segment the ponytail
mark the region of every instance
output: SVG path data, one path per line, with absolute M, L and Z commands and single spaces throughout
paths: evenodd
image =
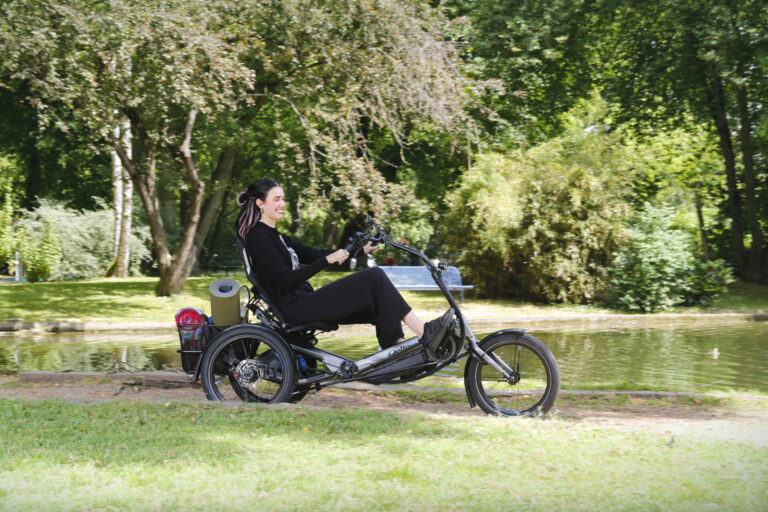
M 244 240 L 247 234 L 257 223 L 261 217 L 261 211 L 256 203 L 256 199 L 266 200 L 268 194 L 271 189 L 280 185 L 277 182 L 268 178 L 260 178 L 253 182 L 247 189 L 243 189 L 237 196 L 236 200 L 241 209 L 235 224 L 235 228 L 238 235 Z

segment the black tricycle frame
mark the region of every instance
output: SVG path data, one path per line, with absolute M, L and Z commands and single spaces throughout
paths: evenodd
M 254 271 L 243 240 L 235 234 L 235 244 L 240 255 L 253 292 L 246 306 L 258 323 L 246 323 L 222 329 L 214 328 L 219 331 L 201 351 L 192 351 L 200 355 L 194 371 L 194 380 L 200 379 L 206 354 L 219 337 L 247 325 L 255 335 L 276 336 L 290 349 L 294 359 L 295 377 L 291 398 L 286 401 L 298 401 L 309 391 L 347 382 L 360 381 L 375 384 L 397 384 L 415 381 L 430 376 L 462 358 L 469 357 L 464 372 L 466 396 L 471 408 L 479 404 L 488 413 L 512 416 L 542 414 L 547 412 L 556 399 L 559 389 L 559 371 L 554 357 L 545 345 L 520 329 L 503 329 L 492 333 L 479 341 L 441 277 L 445 267 L 441 262 L 437 267 L 422 253 L 389 237 L 389 228 L 366 216 L 365 228 L 351 237 L 345 249 L 354 256 L 368 242 L 392 247 L 406 252 L 420 259 L 445 297 L 454 313 L 454 318 L 448 333 L 434 353 L 412 338 L 356 361 L 318 348 L 316 334 L 337 329 L 337 325 L 325 323 L 292 326 L 287 323 L 276 304 L 265 295 L 264 289 Z M 492 367 L 500 377 L 495 381 L 515 384 L 521 380 L 519 358 L 516 368 L 492 352 L 482 349 L 499 343 L 501 337 L 506 345 L 520 346 L 532 351 L 543 364 L 546 374 L 546 387 L 539 402 L 527 410 L 507 410 L 497 405 L 478 383 L 484 366 Z M 315 362 L 314 367 L 302 373 L 297 362 L 300 357 Z M 316 362 L 322 362 L 327 369 L 317 369 Z M 229 370 L 232 388 L 237 386 Z M 209 399 L 216 399 L 205 389 Z

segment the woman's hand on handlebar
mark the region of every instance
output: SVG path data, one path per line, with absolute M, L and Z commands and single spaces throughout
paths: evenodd
M 341 264 L 349 258 L 349 254 L 345 249 L 340 249 L 326 256 L 326 258 L 329 264 Z
M 368 242 L 363 248 L 365 254 L 375 254 L 376 252 L 379 248 L 378 244 L 374 245 L 373 244 L 372 242 Z

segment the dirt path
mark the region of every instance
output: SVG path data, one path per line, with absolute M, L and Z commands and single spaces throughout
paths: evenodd
M 670 441 L 688 437 L 711 440 L 744 443 L 762 447 L 768 446 L 768 397 L 742 396 L 725 398 L 708 395 L 701 396 L 643 393 L 583 393 L 563 392 L 548 418 L 582 428 L 605 428 L 635 432 L 651 432 L 670 437 Z M 152 402 L 182 401 L 205 403 L 205 398 L 199 383 L 192 383 L 186 375 L 158 372 L 136 376 L 125 374 L 107 377 L 96 374 L 49 374 L 45 372 L 31 372 L 17 376 L 0 376 L 0 398 L 39 399 L 57 399 L 78 403 L 96 403 L 107 400 L 136 400 Z M 440 393 L 422 393 L 423 389 L 409 386 L 384 386 L 350 385 L 343 388 L 327 388 L 302 400 L 301 407 L 372 409 L 404 413 L 435 414 L 453 416 L 481 416 L 485 414 L 478 408 L 470 409 L 461 390 L 444 391 Z

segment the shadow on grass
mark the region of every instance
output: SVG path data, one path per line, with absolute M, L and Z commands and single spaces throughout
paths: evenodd
M 3 437 L 8 440 L 10 448 L 6 456 L 12 458 L 30 458 L 41 457 L 54 462 L 90 461 L 97 458 L 103 463 L 128 463 L 137 462 L 164 463 L 170 451 L 179 459 L 197 460 L 201 457 L 214 457 L 218 460 L 241 453 L 244 444 L 268 442 L 272 444 L 323 443 L 384 443 L 386 438 L 410 442 L 447 436 L 457 441 L 472 439 L 475 434 L 470 425 L 445 422 L 426 417 L 377 411 L 355 410 L 313 410 L 268 408 L 257 406 L 229 408 L 220 404 L 210 405 L 171 403 L 162 405 L 140 403 L 110 402 L 98 405 L 72 404 L 55 401 L 0 400 L 0 424 L 4 425 Z

